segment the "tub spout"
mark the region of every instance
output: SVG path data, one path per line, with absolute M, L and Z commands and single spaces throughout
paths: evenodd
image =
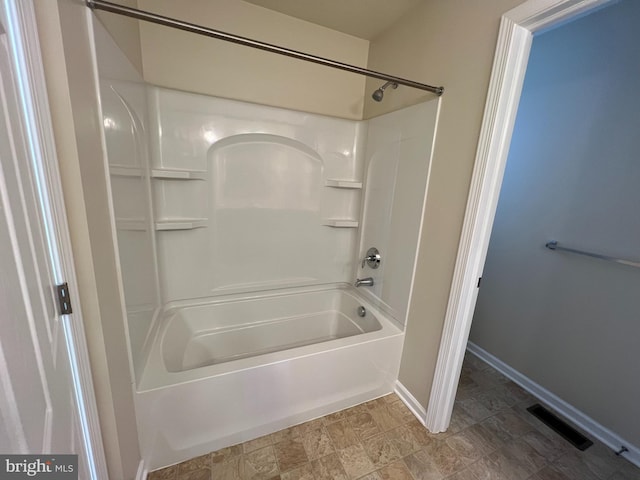
M 360 279 L 356 279 L 355 283 L 355 287 L 366 286 L 373 286 L 374 284 L 374 280 L 371 276 L 366 278 Z

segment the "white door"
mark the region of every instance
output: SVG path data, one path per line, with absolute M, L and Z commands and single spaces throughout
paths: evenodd
M 0 9 L 0 453 L 43 454 L 57 454 L 74 453 L 79 455 L 79 479 L 97 479 L 94 457 L 98 454 L 88 435 L 86 404 L 79 381 L 76 347 L 78 339 L 70 322 L 79 320 L 72 315 L 60 315 L 56 287 L 64 274 L 60 259 L 60 245 L 53 231 L 57 228 L 49 194 L 52 178 L 47 174 L 43 159 L 38 156 L 33 127 L 29 120 L 29 92 L 20 76 L 19 58 L 24 59 L 25 51 L 18 40 L 15 2 L 2 2 Z

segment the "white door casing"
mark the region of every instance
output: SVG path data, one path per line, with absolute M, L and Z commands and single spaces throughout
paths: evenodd
M 52 133 L 32 0 L 3 0 L 0 5 L 0 372 L 0 453 L 77 453 L 79 457 L 79 478 L 106 479 L 107 475 L 79 305 L 73 305 L 75 312 L 69 315 L 58 315 L 56 284 L 69 282 L 72 297 L 78 297 Z
M 490 82 L 463 226 L 444 324 L 432 387 L 427 410 L 425 424 L 430 431 L 435 433 L 445 431 L 449 426 L 478 292 L 478 280 L 482 274 L 505 167 L 531 46 L 533 34 L 575 18 L 615 0 L 528 0 L 502 16 Z

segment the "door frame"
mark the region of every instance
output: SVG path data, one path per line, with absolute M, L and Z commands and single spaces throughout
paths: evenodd
M 425 424 L 430 431 L 436 433 L 445 431 L 449 425 L 478 293 L 479 279 L 482 275 L 518 107 L 534 34 L 557 26 L 616 0 L 528 0 L 502 16 L 472 178 L 445 319 L 432 387 L 426 415 Z
M 61 277 L 55 279 L 56 283 L 68 282 L 69 295 L 73 303 L 73 314 L 61 315 L 61 322 L 65 332 L 78 418 L 89 463 L 92 479 L 107 479 L 108 476 L 87 345 L 79 297 L 78 284 L 73 261 L 73 253 L 65 207 L 50 110 L 33 0 L 3 0 L 7 11 L 9 27 L 6 33 L 12 46 L 11 59 L 16 74 L 20 100 L 25 120 L 26 137 L 40 181 L 37 187 L 46 203 L 43 207 L 43 216 L 52 239 L 51 249 L 54 253 L 54 275 Z

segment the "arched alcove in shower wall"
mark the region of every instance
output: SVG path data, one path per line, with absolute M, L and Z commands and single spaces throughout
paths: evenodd
M 301 142 L 277 135 L 254 133 L 228 137 L 213 144 L 208 153 L 209 180 L 210 190 L 208 199 L 211 233 L 208 251 L 211 294 L 316 283 L 331 282 L 330 272 L 331 254 L 340 249 L 326 233 L 327 229 L 322 226 L 320 210 L 323 161 L 319 154 Z M 321 261 L 309 261 L 314 257 Z
M 153 182 L 156 221 L 168 226 L 157 232 L 158 258 L 163 296 L 166 302 L 235 293 L 295 286 L 353 282 L 364 156 L 356 148 L 366 133 L 361 123 L 153 87 L 154 130 L 158 145 L 151 158 L 156 177 Z M 359 188 L 340 188 L 338 181 Z M 194 178 L 176 178 L 181 172 Z

